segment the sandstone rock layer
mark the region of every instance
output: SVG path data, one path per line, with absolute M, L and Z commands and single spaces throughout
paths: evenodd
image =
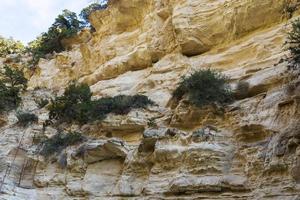
M 25 128 L 27 144 L 31 143 L 32 134 L 42 132 L 41 123 L 47 119 L 47 111 L 36 108 L 32 95 L 38 92 L 60 92 L 73 79 L 90 84 L 95 98 L 125 94 L 131 95 L 137 93 L 149 96 L 158 105 L 142 110 L 133 110 L 126 116 L 108 116 L 103 122 L 82 126 L 63 127 L 66 129 L 83 131 L 91 138 L 83 144 L 67 148 L 63 153 L 67 164 L 63 169 L 58 162 L 49 162 L 33 156 L 28 152 L 18 152 L 18 161 L 27 158 L 40 161 L 35 176 L 25 178 L 31 184 L 30 188 L 15 187 L 19 165 L 13 171 L 16 177 L 10 177 L 5 186 L 5 193 L 0 198 L 7 199 L 179 199 L 278 199 L 294 200 L 300 199 L 300 89 L 298 76 L 286 70 L 287 63 L 281 61 L 287 53 L 283 48 L 290 22 L 297 18 L 297 12 L 289 21 L 285 12 L 288 1 L 280 0 L 111 0 L 107 10 L 93 12 L 89 19 L 97 31 L 91 35 L 85 32 L 81 33 L 79 38 L 64 42 L 71 50 L 55 55 L 52 60 L 41 60 L 35 73 L 30 79 L 29 86 L 32 90 L 37 87 L 42 88 L 30 91 L 24 96 L 26 109 L 31 108 L 40 116 L 40 124 Z M 233 88 L 241 81 L 249 83 L 247 94 L 221 111 L 216 108 L 210 107 L 199 109 L 190 105 L 184 100 L 174 103 L 171 96 L 181 77 L 201 68 L 210 68 L 220 70 L 229 77 Z M 5 158 L 11 155 L 19 138 L 19 129 L 14 126 L 14 113 L 1 117 L 1 166 L 2 176 L 5 171 Z M 209 134 L 197 134 L 200 129 L 208 129 Z M 50 129 L 45 131 L 50 134 L 56 130 Z M 156 122 L 150 126 L 149 120 Z

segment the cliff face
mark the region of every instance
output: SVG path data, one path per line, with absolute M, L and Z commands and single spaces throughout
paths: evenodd
M 12 176 L 7 178 L 2 199 L 180 199 L 300 199 L 300 87 L 297 75 L 287 71 L 286 62 L 280 62 L 286 53 L 283 48 L 288 29 L 288 25 L 285 0 L 127 0 L 112 0 L 107 10 L 94 12 L 90 17 L 92 25 L 97 29 L 93 35 L 84 30 L 77 38 L 64 41 L 72 50 L 55 55 L 53 59 L 40 61 L 37 71 L 30 79 L 29 85 L 30 89 L 41 88 L 25 93 L 23 109 L 32 110 L 39 116 L 39 123 L 25 128 L 16 127 L 14 113 L 3 117 L 0 140 L 1 148 L 1 170 L 4 175 L 6 162 L 10 162 L 16 153 L 16 166 L 12 170 Z M 81 126 L 62 126 L 67 130 L 81 131 L 93 138 L 78 146 L 69 147 L 61 156 L 66 157 L 67 167 L 61 168 L 57 162 L 46 162 L 26 150 L 35 148 L 32 144 L 32 136 L 42 134 L 42 124 L 47 118 L 47 110 L 38 109 L 33 97 L 40 96 L 50 97 L 53 92 L 60 92 L 73 79 L 88 83 L 91 87 L 95 98 L 120 94 L 145 94 L 158 104 L 148 109 L 131 111 L 127 116 L 110 115 L 102 122 Z M 220 113 L 212 108 L 199 109 L 188 105 L 184 100 L 178 103 L 172 101 L 171 96 L 181 76 L 202 68 L 211 68 L 220 70 L 230 78 L 233 88 L 240 80 L 250 83 L 247 98 L 237 100 Z M 27 174 L 22 178 L 21 187 L 13 186 L 18 180 L 18 174 L 24 160 L 29 160 L 24 170 Z M 25 150 L 16 152 L 15 146 L 24 132 L 26 138 L 22 144 Z M 192 132 L 204 127 L 209 127 L 211 134 L 197 135 Z M 56 132 L 54 128 L 46 128 L 46 136 Z M 150 118 L 156 122 L 156 127 L 148 127 Z M 36 160 L 40 160 L 36 168 L 36 174 L 32 176 Z M 84 149 L 83 156 L 77 157 L 80 150 Z

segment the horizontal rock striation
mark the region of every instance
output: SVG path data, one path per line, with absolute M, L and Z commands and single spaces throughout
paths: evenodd
M 20 132 L 25 132 L 24 150 L 17 153 L 17 165 L 12 171 L 16 176 L 9 177 L 5 185 L 4 193 L 0 198 L 7 199 L 153 199 L 280 199 L 292 200 L 300 199 L 300 96 L 299 75 L 287 71 L 287 64 L 283 59 L 287 53 L 283 48 L 290 22 L 297 18 L 297 11 L 290 21 L 286 12 L 287 0 L 148 0 L 111 0 L 107 10 L 92 12 L 90 19 L 97 32 L 90 34 L 85 30 L 76 37 L 63 42 L 70 50 L 55 55 L 51 60 L 41 59 L 34 75 L 30 77 L 29 86 L 32 90 L 23 95 L 24 108 L 34 111 L 39 117 L 39 123 L 22 129 L 15 125 L 16 119 L 14 113 L 0 117 L 0 171 L 2 176 L 15 151 L 17 143 L 20 139 Z M 133 110 L 125 116 L 109 115 L 104 121 L 82 126 L 61 124 L 57 127 L 43 129 L 42 124 L 47 119 L 48 113 L 46 109 L 38 109 L 33 97 L 59 92 L 74 79 L 89 84 L 95 98 L 122 94 L 131 95 L 139 93 L 147 96 L 158 104 L 145 109 Z M 184 99 L 178 102 L 172 99 L 172 94 L 181 77 L 201 68 L 210 68 L 220 70 L 229 78 L 233 89 L 241 82 L 247 82 L 246 88 L 236 101 L 224 108 L 209 106 L 202 108 L 195 108 Z M 89 137 L 84 143 L 68 147 L 50 161 L 31 153 L 36 146 L 31 145 L 33 134 L 50 136 L 56 133 L 56 129 L 84 132 Z M 36 168 L 36 174 L 25 178 L 27 188 L 15 186 L 18 181 L 18 173 L 24 158 L 39 162 Z M 32 174 L 32 166 L 28 165 L 25 170 L 28 174 Z

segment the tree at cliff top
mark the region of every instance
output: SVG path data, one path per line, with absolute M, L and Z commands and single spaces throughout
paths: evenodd
M 7 66 L 4 66 L 4 70 L 0 72 L 0 111 L 9 110 L 13 109 L 18 106 L 21 100 L 19 94 L 21 90 L 25 90 L 27 86 L 27 80 L 24 76 L 23 72 L 20 70 L 11 68 Z
M 229 103 L 232 99 L 232 93 L 228 84 L 227 83 L 228 79 L 220 73 L 213 70 L 208 69 L 204 70 L 197 71 L 187 77 L 183 77 L 177 89 L 173 93 L 173 97 L 177 99 L 181 99 L 182 97 L 186 95 L 190 103 L 191 103 L 199 107 L 216 103 L 220 104 L 224 104 Z
M 96 11 L 98 10 L 102 10 L 107 8 L 107 1 L 103 1 L 98 3 L 93 3 L 91 4 L 87 7 L 82 10 L 79 16 L 83 19 L 84 22 L 87 27 L 90 26 L 91 29 L 94 30 L 94 27 L 91 26 L 90 23 L 89 17 L 91 13 Z
M 70 37 L 74 35 L 80 30 L 84 27 L 84 22 L 80 21 L 75 13 L 68 10 L 63 10 L 63 13 L 58 16 L 55 20 L 55 21 L 49 29 L 35 40 L 29 43 L 29 46 L 27 50 L 32 53 L 33 59 L 33 63 L 31 64 L 37 64 L 40 58 L 45 58 L 47 54 L 50 54 L 54 52 L 60 52 L 65 50 L 61 42 L 62 39 L 65 38 Z
M 12 38 L 7 39 L 3 37 L 0 36 L 0 57 L 5 57 L 6 55 L 13 54 L 18 54 L 23 52 L 25 48 L 23 44 L 19 41 L 17 41 Z
M 290 53 L 290 57 L 288 60 L 289 63 L 288 66 L 289 69 L 300 69 L 300 18 L 292 22 L 292 28 L 291 30 L 288 34 L 288 39 L 286 43 L 288 49 Z
M 108 0 L 102 0 L 97 3 L 94 3 L 83 9 L 79 15 L 82 20 L 81 21 L 75 13 L 68 10 L 63 10 L 63 13 L 58 16 L 55 21 L 48 30 L 47 32 L 43 33 L 33 41 L 29 43 L 27 50 L 32 53 L 33 59 L 31 64 L 36 65 L 40 58 L 45 58 L 47 54 L 51 54 L 54 52 L 58 53 L 64 51 L 65 49 L 61 42 L 65 38 L 72 37 L 84 28 L 89 27 L 94 30 L 89 21 L 89 17 L 91 13 L 97 10 L 106 9 Z
M 89 23 L 89 17 L 91 13 L 97 10 L 102 10 L 106 8 L 107 8 L 107 1 L 103 1 L 101 2 L 93 3 L 88 6 L 81 11 L 79 16 L 87 23 Z

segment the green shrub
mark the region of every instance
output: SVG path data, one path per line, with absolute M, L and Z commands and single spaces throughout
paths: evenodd
M 94 28 L 90 25 L 89 18 L 90 14 L 95 11 L 98 10 L 102 10 L 106 8 L 107 8 L 107 1 L 100 3 L 94 3 L 85 8 L 81 11 L 79 16 L 83 19 L 86 26 L 90 26 L 93 30 Z
M 60 120 L 66 122 L 70 122 L 74 121 L 78 122 L 82 124 L 95 121 L 104 119 L 108 113 L 121 114 L 127 114 L 132 109 L 139 108 L 143 108 L 154 103 L 145 96 L 141 95 L 129 96 L 121 95 L 113 97 L 102 98 L 98 100 L 92 101 L 91 98 L 92 94 L 89 87 L 84 84 L 75 85 L 77 84 L 72 84 L 65 91 L 63 96 L 55 98 L 51 103 L 49 107 L 49 115 L 50 119 Z
M 83 9 L 82 10 L 79 15 L 87 24 L 89 21 L 89 17 L 91 13 L 97 10 L 102 10 L 106 8 L 107 8 L 107 4 L 106 3 L 102 4 L 98 3 L 93 3 Z
M 17 54 L 22 53 L 25 49 L 24 45 L 19 41 L 15 41 L 15 40 L 11 38 L 7 39 L 0 36 L 0 57 L 5 57 L 6 55 L 13 54 Z
M 8 111 L 17 107 L 21 100 L 21 99 L 19 96 L 19 90 L 11 88 L 8 88 L 4 83 L 0 81 L 0 111 Z
M 228 84 L 227 83 L 228 79 L 220 73 L 209 69 L 205 70 L 202 70 L 195 72 L 191 75 L 187 77 L 182 78 L 182 80 L 179 84 L 178 88 L 173 92 L 173 97 L 179 100 L 185 95 L 187 95 L 189 102 L 199 107 L 207 105 L 214 103 L 224 104 L 230 102 L 232 99 L 232 93 Z
M 24 76 L 24 73 L 20 70 L 11 68 L 8 66 L 4 66 L 4 71 L 0 73 L 1 79 L 2 82 L 7 85 L 7 87 L 13 88 L 17 88 L 21 90 L 22 90 L 26 89 L 27 85 L 27 80 Z
M 86 84 L 78 84 L 74 82 L 65 90 L 63 97 L 65 100 L 73 104 L 87 102 L 91 101 L 92 94 L 88 85 Z
M 75 35 L 84 28 L 90 26 L 89 20 L 89 16 L 93 11 L 101 9 L 105 9 L 107 6 L 107 1 L 105 0 L 98 3 L 94 3 L 87 7 L 83 9 L 78 17 L 75 13 L 68 10 L 63 10 L 62 14 L 58 15 L 53 24 L 49 28 L 47 32 L 43 33 L 34 40 L 35 41 L 30 42 L 27 48 L 27 52 L 30 52 L 32 55 L 32 60 L 30 64 L 34 66 L 38 63 L 41 58 L 46 58 L 46 56 L 54 52 L 58 53 L 66 50 L 62 44 L 62 39 L 74 36 Z M 79 17 L 82 19 L 80 21 Z
M 100 111 L 105 111 L 102 113 L 106 114 L 110 113 L 119 114 L 125 114 L 129 113 L 131 109 L 142 108 L 146 108 L 147 105 L 150 105 L 154 103 L 152 101 L 148 99 L 148 97 L 141 95 L 127 96 L 123 95 L 119 95 L 114 97 L 103 98 L 95 102 L 96 104 L 95 108 L 99 110 Z
M 300 67 L 300 18 L 298 18 L 298 19 L 292 22 L 292 29 L 288 34 L 288 39 L 286 43 L 286 45 L 290 53 L 290 57 L 288 60 L 288 68 L 291 69 L 299 69 Z
M 23 72 L 22 71 L 17 69 L 13 69 L 7 66 L 4 66 L 4 70 L 0 73 L 0 111 L 6 110 L 10 110 L 16 108 L 19 104 L 21 100 L 19 94 L 21 90 L 25 90 L 27 86 L 27 80 L 24 76 Z
M 29 47 L 26 49 L 32 54 L 33 58 L 32 63 L 30 63 L 34 65 L 37 64 L 40 58 L 45 58 L 47 54 L 52 54 L 54 51 L 58 53 L 63 51 L 65 50 L 61 42 L 62 39 L 65 38 L 70 37 L 74 35 L 84 27 L 84 23 L 78 19 L 76 13 L 72 12 L 68 10 L 63 10 L 63 13 L 59 15 L 58 16 L 55 20 L 55 21 L 45 34 L 44 33 L 35 40 L 29 43 Z
M 77 144 L 84 141 L 84 137 L 79 133 L 75 132 L 72 132 L 70 133 L 65 134 L 61 133 L 57 134 L 50 138 L 44 141 L 43 144 L 40 154 L 44 156 L 44 157 L 48 157 L 56 153 L 58 154 L 59 153 L 64 149 L 69 146 Z
M 25 126 L 29 124 L 29 123 L 38 122 L 38 118 L 35 114 L 23 112 L 19 112 L 21 113 L 17 113 L 17 116 L 16 114 L 18 121 L 18 123 L 23 126 Z
M 75 119 L 85 117 L 82 112 L 87 112 L 83 110 L 89 109 L 91 102 L 90 104 L 92 94 L 88 85 L 84 84 L 80 84 L 72 83 L 65 91 L 62 97 L 57 97 L 53 100 L 51 100 L 51 104 L 49 108 L 50 113 L 49 114 L 50 119 L 56 119 L 56 120 L 60 119 L 64 121 L 69 122 L 73 121 Z
M 40 109 L 45 107 L 45 106 L 49 104 L 49 100 L 47 99 L 38 99 L 34 101 L 38 104 L 38 106 Z
M 85 114 L 83 114 L 83 116 L 87 115 L 86 116 L 87 121 L 83 121 L 84 123 L 89 122 L 91 122 L 97 120 L 101 120 L 105 118 L 107 114 L 113 113 L 114 114 L 124 115 L 129 113 L 132 109 L 142 108 L 146 108 L 149 105 L 153 105 L 154 103 L 145 96 L 141 95 L 128 96 L 122 95 L 117 95 L 119 96 L 102 98 L 91 103 L 90 107 L 86 106 L 88 105 L 83 105 L 84 108 L 89 108 L 87 109 L 83 110 Z

